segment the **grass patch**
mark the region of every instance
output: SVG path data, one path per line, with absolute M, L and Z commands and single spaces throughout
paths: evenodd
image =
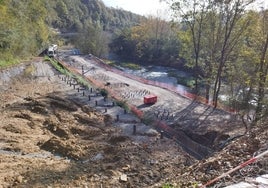
M 34 66 L 33 65 L 29 65 L 29 67 L 28 65 L 24 71 L 24 76 L 26 77 L 30 77 L 35 71 L 36 70 Z
M 121 66 L 119 67 L 127 68 L 133 70 L 141 70 L 141 69 L 140 65 L 134 63 L 128 62 L 124 62 L 114 61 L 106 60 L 105 62 L 106 64 L 111 66 L 116 67 Z
M 127 111 L 129 111 L 129 108 L 126 101 L 118 101 L 117 99 L 116 103 L 118 106 L 126 110 Z
M 120 63 L 120 67 L 121 66 L 125 68 L 128 68 L 132 70 L 141 70 L 141 67 L 137 64 L 132 63 L 128 62 L 124 62 L 126 63 Z
M 80 76 L 74 75 L 74 76 L 78 83 L 82 85 L 87 89 L 88 89 L 92 86 L 87 82 L 89 81 L 87 81 Z
M 175 187 L 171 184 L 167 183 L 163 185 L 162 188 L 173 188 Z
M 19 61 L 14 59 L 8 61 L 0 60 L 0 68 L 6 68 L 19 63 Z
M 114 67 L 115 65 L 116 67 L 116 65 L 115 61 L 105 60 L 105 62 L 106 64 Z
M 60 73 L 66 75 L 75 79 L 75 81 L 76 79 L 78 83 L 86 87 L 87 89 L 90 88 L 91 85 L 84 79 L 81 76 L 72 74 L 72 73 L 63 67 L 60 63 L 53 59 L 46 56 L 45 59 L 45 61 L 50 61 L 52 65 L 53 65 L 55 69 L 59 71 Z
M 50 61 L 51 63 L 54 67 L 55 69 L 56 67 L 56 71 L 57 70 L 61 73 L 68 76 L 73 77 L 73 74 L 71 73 L 67 70 L 59 63 L 55 60 L 46 56 L 44 59 L 46 61 Z
M 175 77 L 177 80 L 177 84 L 183 85 L 188 87 L 190 88 L 194 88 L 195 82 L 195 81 L 194 77 L 190 76 L 188 77 L 182 76 L 177 73 L 174 71 L 170 71 L 169 73 L 168 71 L 168 76 L 171 77 Z

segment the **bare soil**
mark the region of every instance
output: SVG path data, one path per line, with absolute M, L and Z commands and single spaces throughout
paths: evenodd
M 47 63 L 39 59 L 31 63 L 25 64 L 6 70 L 1 70 L 0 90 L 0 187 L 139 187 L 160 187 L 168 183 L 176 187 L 190 187 L 209 180 L 250 158 L 255 154 L 268 148 L 267 142 L 268 136 L 267 124 L 254 129 L 251 134 L 246 135 L 230 143 L 227 147 L 208 158 L 198 161 L 184 150 L 173 140 L 165 137 L 160 140 L 160 134 L 149 125 L 144 125 L 133 115 L 116 106 L 107 105 L 113 103 L 112 99 L 105 100 L 100 96 L 93 96 L 96 92 L 95 87 L 92 93 L 91 101 L 63 80 L 61 75 Z M 132 80 L 102 69 L 91 63 L 89 67 L 96 66 L 94 75 L 100 80 L 114 84 L 114 90 L 124 96 L 135 105 L 139 106 L 150 116 L 158 118 L 154 111 L 161 113 L 168 111 L 174 114 L 167 122 L 174 127 L 182 126 L 184 131 L 194 129 L 188 135 L 193 139 L 214 140 L 206 145 L 214 148 L 216 136 L 220 142 L 243 131 L 243 126 L 230 114 L 220 111 L 211 111 L 201 104 L 197 104 L 174 93 L 163 89 L 138 83 Z M 243 170 L 218 182 L 219 188 L 249 177 L 268 173 L 267 157 Z M 158 103 L 149 107 L 142 107 L 142 98 L 146 91 L 159 95 Z M 86 65 L 88 61 L 77 56 L 71 58 Z M 120 87 L 119 83 L 127 83 L 132 88 Z M 136 134 L 133 134 L 133 124 L 137 129 Z M 95 101 L 102 105 L 96 106 Z M 120 119 L 115 118 L 120 113 Z M 210 136 L 214 130 L 215 134 Z M 228 135 L 225 139 L 223 135 Z

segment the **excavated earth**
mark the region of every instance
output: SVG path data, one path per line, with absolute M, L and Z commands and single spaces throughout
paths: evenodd
M 133 187 L 161 187 L 168 184 L 175 187 L 194 187 L 198 184 L 204 183 L 229 170 L 259 153 L 268 149 L 268 135 L 267 124 L 254 128 L 251 133 L 226 143 L 226 147 L 221 150 L 217 147 L 211 155 L 199 161 L 187 153 L 174 140 L 165 137 L 161 139 L 160 134 L 149 125 L 145 125 L 135 116 L 114 104 L 112 99 L 104 100 L 93 86 L 91 98 L 95 98 L 91 101 L 63 80 L 63 76 L 48 63 L 39 58 L 29 62 L 14 67 L 0 71 L 0 187 Z M 201 125 L 203 138 L 195 132 L 187 134 L 191 139 L 199 141 L 207 141 L 207 147 L 216 143 L 208 140 L 219 139 L 218 143 L 230 138 L 230 132 L 241 133 L 242 125 L 236 120 L 232 127 L 232 120 L 224 121 L 224 125 L 228 125 L 228 130 L 219 129 L 215 123 L 213 131 L 205 127 L 205 122 Z M 223 187 L 249 178 L 268 173 L 267 156 L 218 182 L 213 187 Z M 182 123 L 187 120 L 187 110 L 181 112 L 179 117 Z M 98 100 L 103 106 L 97 106 L 94 102 Z M 190 103 L 184 101 L 189 107 L 193 108 Z M 115 116 L 120 113 L 120 120 Z M 135 124 L 136 133 L 132 132 Z M 151 107 L 161 109 L 158 105 Z M 178 126 L 170 122 L 173 127 Z M 216 118 L 215 122 L 221 123 Z

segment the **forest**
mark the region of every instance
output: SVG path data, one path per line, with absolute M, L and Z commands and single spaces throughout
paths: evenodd
M 102 38 L 105 34 L 104 38 L 119 29 L 132 26 L 138 24 L 143 17 L 121 9 L 107 8 L 101 0 L 81 0 L 77 1 L 69 0 L 61 0 L 49 1 L 37 0 L 33 1 L 23 0 L 0 0 L 0 57 L 1 64 L 14 62 L 17 59 L 23 59 L 37 55 L 50 45 L 49 44 L 57 42 L 65 44 L 62 38 L 58 33 L 75 33 L 78 39 L 84 37 L 88 37 L 82 41 L 88 41 L 86 49 L 83 49 L 83 44 L 74 44 L 81 48 L 82 51 L 90 50 L 94 53 L 98 52 L 99 44 L 97 40 Z M 92 37 L 93 33 L 98 34 L 98 37 Z M 91 35 L 90 38 L 86 35 Z
M 225 103 L 238 112 L 241 117 L 251 119 L 251 126 L 265 120 L 268 113 L 267 87 L 268 59 L 267 49 L 268 45 L 268 10 L 264 8 L 252 8 L 255 0 L 233 0 L 225 1 L 219 0 L 215 1 L 205 0 L 165 0 L 170 6 L 173 17 L 172 21 L 164 20 L 155 16 L 143 17 L 121 9 L 107 8 L 101 0 L 81 0 L 77 1 L 67 0 L 44 1 L 40 0 L 31 1 L 23 0 L 0 0 L 0 64 L 10 64 L 19 59 L 24 59 L 38 54 L 52 42 L 67 43 L 57 33 L 74 33 L 71 43 L 83 53 L 91 53 L 99 57 L 106 57 L 111 53 L 115 54 L 122 60 L 145 64 L 170 66 L 187 70 L 194 74 L 194 93 L 205 97 L 208 103 L 212 103 L 216 108 L 220 101 Z M 221 101 L 220 95 L 226 95 L 226 99 Z

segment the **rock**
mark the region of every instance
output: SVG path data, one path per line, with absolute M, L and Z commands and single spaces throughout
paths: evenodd
M 155 130 L 153 129 L 149 129 L 149 130 L 145 132 L 145 136 L 146 135 L 150 137 L 154 137 L 158 136 L 159 133 Z
M 255 180 L 259 183 L 263 184 L 268 185 L 268 175 L 264 176 L 264 175 L 260 177 L 255 178 L 257 179 Z
M 16 182 L 21 183 L 23 182 L 23 178 L 21 175 L 17 176 L 16 181 Z
M 127 182 L 127 175 L 126 174 L 122 174 L 120 177 L 120 181 L 125 182 Z
M 122 170 L 127 171 L 130 169 L 130 165 L 126 165 L 125 167 L 122 167 Z
M 102 154 L 100 153 L 99 153 L 91 159 L 94 161 L 102 160 L 104 158 Z

